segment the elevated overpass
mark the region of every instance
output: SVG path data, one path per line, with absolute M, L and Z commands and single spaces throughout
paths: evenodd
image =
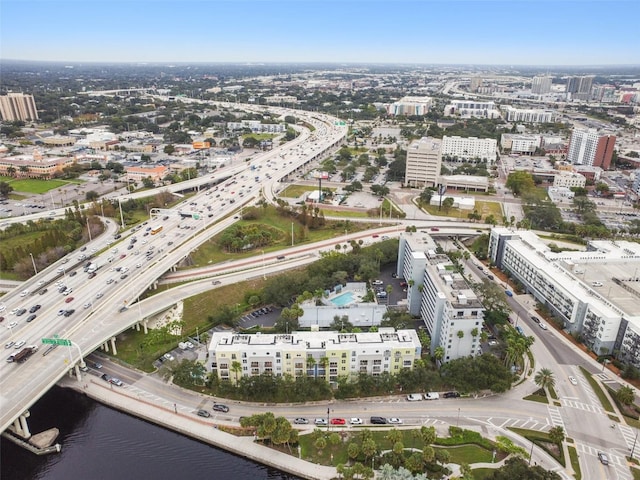
M 65 270 L 64 260 L 56 263 L 4 297 L 2 302 L 9 308 L 21 304 L 27 306 L 37 302 L 48 303 L 38 314 L 38 318 L 29 324 L 16 317 L 19 324 L 12 327 L 5 339 L 23 339 L 29 344 L 40 344 L 42 338 L 59 337 L 70 340 L 75 348 L 40 349 L 46 356 L 38 352 L 23 364 L 0 363 L 0 429 L 4 432 L 12 423 L 15 430 L 28 436 L 27 409 L 74 367 L 80 379 L 79 365 L 83 364 L 83 357 L 109 342 L 115 349 L 115 336 L 137 324 L 149 315 L 146 305 L 143 315 L 143 301 L 132 307 L 141 293 L 154 285 L 158 278 L 171 269 L 202 243 L 234 222 L 233 213 L 239 207 L 253 202 L 259 197 L 263 184 L 257 183 L 250 188 L 242 201 L 216 207 L 212 217 L 202 216 L 200 220 L 191 220 L 186 233 L 177 216 L 163 220 L 163 233 L 148 239 L 155 248 L 150 260 L 143 260 L 143 255 L 135 256 L 125 243 L 134 235 L 132 231 L 125 232 L 120 243 L 108 245 L 106 238 L 96 242 L 96 259 L 102 269 L 96 279 L 88 281 L 80 278 L 72 293 L 76 310 L 72 317 L 56 316 L 54 302 L 66 308 L 57 292 L 45 291 L 44 285 L 50 283 L 52 275 L 69 283 L 73 281 Z M 277 113 L 297 116 L 316 128 L 314 132 L 304 129 L 299 137 L 283 146 L 255 157 L 251 163 L 262 166 L 271 165 L 278 173 L 265 183 L 272 184 L 283 176 L 336 148 L 345 138 L 347 129 L 332 117 L 277 107 Z M 107 287 L 103 283 L 105 276 L 101 274 L 119 263 L 130 270 L 130 274 L 123 274 Z M 235 178 L 250 167 L 243 165 L 213 173 Z M 152 297 L 160 304 L 171 304 L 176 302 L 171 291 Z M 282 159 L 310 140 L 315 143 L 286 162 Z M 213 203 L 207 192 L 201 192 L 189 200 Z M 196 188 L 212 178 L 192 179 L 186 188 Z M 151 195 L 147 192 L 129 194 L 122 199 Z M 28 220 L 31 216 L 23 216 L 20 221 Z M 27 294 L 19 293 L 22 289 L 28 290 Z M 188 207 L 180 204 L 176 209 Z M 169 238 L 176 244 L 170 246 Z M 84 310 L 79 309 L 84 301 Z

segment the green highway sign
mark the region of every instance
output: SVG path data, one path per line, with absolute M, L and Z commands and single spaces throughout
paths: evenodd
M 72 345 L 72 341 L 68 339 L 54 338 L 42 338 L 42 343 L 45 344 L 57 345 L 66 346 L 70 346 Z

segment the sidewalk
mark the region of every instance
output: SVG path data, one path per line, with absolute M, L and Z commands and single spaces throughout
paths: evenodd
M 75 378 L 64 377 L 59 383 L 63 387 L 71 388 L 103 404 L 172 430 L 259 463 L 311 480 L 330 480 L 338 476 L 335 468 L 314 464 L 256 443 L 253 436 L 240 437 L 218 430 L 216 424 L 210 420 L 195 416 L 193 413 L 183 413 L 178 405 L 159 405 L 128 392 L 126 387 L 120 388 L 95 379 L 85 376 L 80 384 Z

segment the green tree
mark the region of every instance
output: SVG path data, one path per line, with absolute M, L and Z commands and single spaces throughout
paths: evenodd
M 446 212 L 444 213 L 448 213 L 453 206 L 455 201 L 452 197 L 448 197 L 444 199 L 442 203 L 442 209 Z
M 550 429 L 548 433 L 550 438 L 552 442 L 557 444 L 559 445 L 563 442 L 565 438 L 565 434 L 564 430 L 562 426 L 555 426 Z
M 234 372 L 235 376 L 236 384 L 238 384 L 239 374 L 241 374 L 242 370 L 242 364 L 238 361 L 233 361 L 231 365 L 231 370 Z
M 534 378 L 534 382 L 540 387 L 544 389 L 553 388 L 555 385 L 555 380 L 553 372 L 547 368 L 541 368 L 536 374 Z
M 635 399 L 634 390 L 630 387 L 626 386 L 622 386 L 615 394 L 617 400 L 624 405 L 630 405 L 634 403 Z
M 89 190 L 91 191 L 87 191 L 85 195 L 86 200 L 91 202 L 97 200 L 99 197 L 99 193 L 93 190 Z

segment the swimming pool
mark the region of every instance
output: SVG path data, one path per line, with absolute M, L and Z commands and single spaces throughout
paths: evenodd
M 352 292 L 346 292 L 330 300 L 330 302 L 337 306 L 342 306 L 346 305 L 355 301 Z

